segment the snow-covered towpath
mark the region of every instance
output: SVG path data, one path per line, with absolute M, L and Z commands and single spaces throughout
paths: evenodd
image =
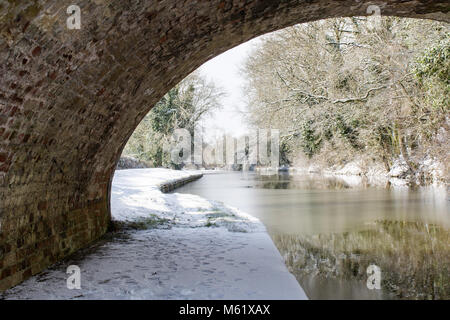
M 160 184 L 188 177 L 199 172 L 161 169 L 132 169 L 116 171 L 112 187 L 111 211 L 114 220 L 132 223 L 136 228 L 100 241 L 90 248 L 82 250 L 69 259 L 58 264 L 4 293 L 2 298 L 9 299 L 306 299 L 306 295 L 294 277 L 285 266 L 281 256 L 260 221 L 231 207 L 193 195 L 181 194 L 164 194 L 159 189 Z M 81 289 L 68 290 L 66 283 L 68 276 L 65 271 L 69 265 L 78 265 L 81 271 Z

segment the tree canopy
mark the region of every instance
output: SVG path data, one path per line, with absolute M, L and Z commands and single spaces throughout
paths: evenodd
M 248 58 L 244 71 L 248 78 L 247 84 L 249 120 L 256 127 L 281 129 L 282 135 L 282 145 L 289 163 L 305 164 L 312 161 L 321 162 L 326 166 L 341 165 L 358 158 L 373 162 L 383 163 L 388 171 L 394 159 L 401 157 L 413 167 L 419 159 L 428 156 L 445 157 L 448 149 L 449 81 L 449 62 L 450 36 L 448 24 L 431 21 L 388 17 L 375 21 L 361 17 L 326 20 L 294 26 L 266 36 L 260 46 Z

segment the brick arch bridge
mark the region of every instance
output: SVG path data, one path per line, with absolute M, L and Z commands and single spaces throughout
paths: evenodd
M 17 1 L 0 1 L 0 276 L 0 291 L 12 286 L 89 243 L 105 233 L 110 219 L 109 202 L 109 189 L 116 162 L 126 141 L 142 118 L 171 87 L 204 62 L 230 48 L 256 36 L 298 23 L 331 17 L 365 15 L 368 5 L 378 3 L 358 0 L 165 0 L 43 0 Z M 448 0 L 385 0 L 379 3 L 383 15 L 427 18 L 450 21 Z M 66 23 L 68 17 L 67 8 L 74 3 L 81 8 L 81 30 L 69 30 Z

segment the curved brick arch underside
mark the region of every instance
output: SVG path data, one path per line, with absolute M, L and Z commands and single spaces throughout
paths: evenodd
M 127 139 L 143 117 L 168 90 L 189 73 L 209 59 L 232 47 L 261 34 L 299 23 L 330 17 L 364 15 L 369 2 L 338 0 L 236 0 L 232 1 L 204 0 L 129 1 L 113 0 L 52 0 L 16 1 L 0 1 L 0 291 L 16 284 L 99 237 L 106 231 L 110 217 L 108 191 L 115 164 Z M 436 19 L 450 21 L 448 0 L 385 0 L 381 5 L 382 14 Z M 67 7 L 74 3 L 81 7 L 81 30 L 68 30 L 66 26 Z

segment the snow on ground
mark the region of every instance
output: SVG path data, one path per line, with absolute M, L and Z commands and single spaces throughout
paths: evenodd
M 292 274 L 288 272 L 281 256 L 259 220 L 221 203 L 207 200 L 195 195 L 179 194 L 164 194 L 158 189 L 160 184 L 188 177 L 199 172 L 161 169 L 133 169 L 117 171 L 113 180 L 111 205 L 113 220 L 138 222 L 145 227 L 141 230 L 128 231 L 112 238 L 103 240 L 4 293 L 2 298 L 9 299 L 307 299 L 306 295 Z M 74 264 L 81 268 L 81 290 L 68 290 L 66 284 L 66 268 Z
M 163 183 L 172 182 L 199 173 L 195 171 L 179 171 L 164 169 L 135 169 L 116 172 L 113 182 L 111 206 L 113 219 L 120 221 L 146 221 L 149 217 L 152 222 L 164 222 L 172 227 L 186 227 L 193 228 L 200 227 L 224 227 L 229 231 L 259 231 L 264 232 L 265 228 L 257 219 L 236 209 L 218 202 L 210 201 L 195 195 L 183 194 L 164 194 L 158 188 Z M 219 228 L 218 233 L 224 230 Z

